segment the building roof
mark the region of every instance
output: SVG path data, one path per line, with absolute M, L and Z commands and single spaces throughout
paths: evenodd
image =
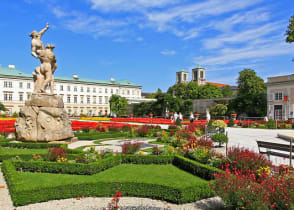
M 197 65 L 198 66 L 193 69 L 205 69 L 201 66 L 199 65 L 201 64 L 197 64 Z
M 216 86 L 220 88 L 227 86 L 230 86 L 227 84 L 215 83 L 211 82 L 207 82 L 204 84 L 210 84 Z
M 142 87 L 132 82 L 127 80 L 109 81 L 104 80 L 86 79 L 82 78 L 64 77 L 54 76 L 54 80 L 57 81 L 67 81 L 71 82 L 88 83 L 102 84 L 113 85 L 133 86 L 138 87 Z M 9 76 L 14 77 L 29 78 L 33 78 L 33 75 L 31 74 L 24 73 L 17 69 L 16 68 L 0 67 L 0 76 Z
M 177 72 L 182 72 L 189 73 L 183 69 L 182 69 Z

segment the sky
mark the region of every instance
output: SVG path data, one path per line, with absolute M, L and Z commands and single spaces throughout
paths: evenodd
M 30 55 L 30 33 L 34 30 L 41 31 L 49 22 L 50 28 L 42 37 L 44 44 L 50 43 L 55 45 L 54 51 L 56 55 L 58 67 L 55 76 L 71 76 L 76 73 L 81 78 L 108 80 L 112 77 L 116 80 L 127 79 L 143 87 L 142 92 L 154 92 L 159 88 L 165 91 L 175 83 L 177 70 L 184 69 L 189 72 L 189 80 L 191 80 L 191 69 L 199 64 L 206 68 L 206 81 L 235 85 L 239 72 L 246 68 L 254 69 L 258 75 L 266 81 L 267 77 L 294 73 L 294 62 L 291 61 L 294 56 L 294 43 L 290 44 L 285 42 L 285 34 L 290 18 L 294 13 L 294 0 L 153 0 L 0 0 L 0 47 L 0 66 L 14 64 L 16 68 L 26 73 L 31 73 L 40 62 Z

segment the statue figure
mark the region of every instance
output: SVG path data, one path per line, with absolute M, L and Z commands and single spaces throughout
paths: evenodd
M 35 58 L 39 58 L 39 56 L 37 54 L 37 50 L 43 50 L 45 49 L 42 41 L 41 40 L 42 35 L 49 29 L 49 24 L 47 23 L 45 28 L 43 29 L 39 32 L 38 32 L 35 30 L 28 36 L 32 37 L 31 46 L 31 53 Z
M 53 48 L 54 50 L 55 46 L 51 44 L 47 44 L 46 48 L 45 50 L 44 45 L 40 38 L 41 38 L 44 33 L 48 30 L 49 26 L 48 22 L 46 26 L 46 27 L 39 32 L 35 31 L 34 31 L 29 35 L 32 37 L 31 46 L 31 54 L 36 58 L 40 59 L 41 64 L 40 67 L 36 67 L 34 73 L 33 71 L 34 79 L 34 93 L 45 93 L 46 88 L 49 84 L 50 89 L 50 93 L 53 94 L 54 87 L 53 83 L 54 83 L 53 73 L 54 73 L 57 67 L 55 54 L 53 52 Z
M 207 123 L 210 121 L 211 117 L 209 111 L 209 109 L 206 109 L 206 119 Z

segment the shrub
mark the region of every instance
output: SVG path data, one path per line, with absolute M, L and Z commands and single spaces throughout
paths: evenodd
M 121 130 L 125 132 L 127 132 L 131 131 L 132 128 L 130 126 L 126 125 L 125 125 L 121 127 Z
M 51 147 L 53 148 L 49 148 L 47 156 L 47 159 L 51 161 L 56 161 L 57 159 L 58 158 L 65 157 L 65 156 L 67 153 L 66 149 L 59 147 Z
M 164 152 L 157 147 L 159 146 L 153 146 L 152 150 L 152 154 L 155 155 L 159 155 L 163 153 Z
M 198 149 L 190 150 L 188 151 L 187 156 L 191 159 L 195 160 L 201 163 L 206 164 L 208 163 L 208 159 L 211 158 L 212 154 L 211 151 L 205 148 L 196 148 Z
M 226 143 L 228 139 L 226 135 L 222 133 L 216 133 L 218 134 L 214 134 L 212 137 L 212 139 L 214 142 L 218 142 L 220 147 L 223 143 Z
M 138 150 L 139 152 L 141 144 L 140 142 L 136 142 L 132 143 L 131 141 L 126 141 L 122 146 L 122 150 L 123 154 L 135 154 Z
M 111 132 L 118 132 L 119 130 L 119 128 L 115 126 L 111 125 L 113 126 L 108 127 L 108 130 Z
M 234 126 L 234 122 L 233 118 L 230 118 L 229 122 L 228 123 L 228 127 L 233 127 Z
M 177 126 L 181 126 L 181 121 L 178 117 L 175 122 L 175 123 Z
M 210 120 L 208 123 L 208 127 L 212 127 L 213 125 L 213 120 Z
M 212 123 L 212 127 L 216 128 L 223 129 L 227 127 L 226 123 L 222 120 L 217 120 Z
M 12 115 L 13 118 L 17 118 L 18 117 L 18 113 L 14 112 Z
M 269 119 L 267 126 L 269 129 L 275 129 L 276 128 L 276 124 L 274 120 L 273 119 Z
M 101 132 L 105 132 L 106 130 L 106 128 L 100 124 L 101 125 L 98 125 L 95 129 L 96 131 Z
M 89 127 L 82 127 L 82 132 L 85 133 L 89 133 L 90 129 Z
M 171 130 L 177 129 L 177 126 L 175 125 L 169 125 L 168 129 Z
M 135 130 L 135 131 L 138 135 L 140 137 L 146 137 L 149 133 L 149 127 L 145 125 L 144 125 L 140 127 Z

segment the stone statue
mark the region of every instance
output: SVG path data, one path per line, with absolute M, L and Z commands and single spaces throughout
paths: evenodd
M 49 26 L 48 22 L 47 25 L 44 29 L 39 32 L 35 31 L 34 31 L 29 35 L 32 37 L 31 46 L 31 54 L 36 58 L 40 59 L 41 64 L 40 67 L 36 67 L 34 73 L 33 71 L 34 79 L 34 93 L 45 93 L 46 87 L 49 86 L 50 88 L 50 93 L 54 95 L 54 79 L 53 75 L 57 67 L 55 54 L 53 52 L 53 48 L 54 50 L 55 46 L 51 44 L 47 44 L 46 48 L 45 50 L 44 45 L 40 38 L 41 38 L 44 33 L 48 30 Z
M 22 141 L 45 142 L 49 142 L 62 140 L 71 141 L 75 140 L 72 130 L 70 120 L 66 111 L 64 108 L 64 104 L 61 97 L 53 93 L 54 87 L 53 83 L 54 79 L 53 74 L 57 67 L 55 54 L 52 52 L 55 46 L 51 44 L 47 44 L 45 50 L 41 37 L 49 27 L 48 22 L 47 25 L 41 32 L 34 31 L 29 35 L 32 37 L 31 46 L 31 53 L 35 58 L 40 59 L 41 65 L 35 68 L 35 72 L 33 72 L 34 84 L 34 92 L 31 96 L 30 99 L 25 102 L 25 106 L 20 110 L 19 115 L 15 123 L 16 131 L 16 139 Z M 48 85 L 50 88 L 50 95 L 45 90 Z

